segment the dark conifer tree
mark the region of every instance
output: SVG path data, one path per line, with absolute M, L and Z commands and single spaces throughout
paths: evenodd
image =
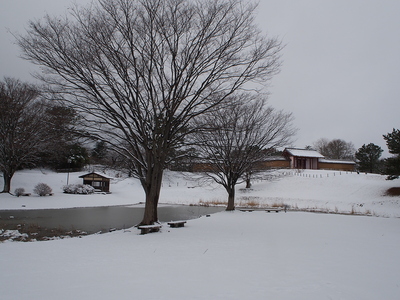
M 383 135 L 389 150 L 389 153 L 394 154 L 394 156 L 386 159 L 385 162 L 385 174 L 389 175 L 388 176 L 387 179 L 392 180 L 392 179 L 396 179 L 400 177 L 400 129 L 395 129 L 394 128 L 392 132 L 387 134 L 388 135 Z
M 357 151 L 355 155 L 358 165 L 358 169 L 363 172 L 378 173 L 379 171 L 379 160 L 381 155 L 383 151 L 379 146 L 372 143 L 367 144 L 369 145 L 364 145 L 360 148 Z

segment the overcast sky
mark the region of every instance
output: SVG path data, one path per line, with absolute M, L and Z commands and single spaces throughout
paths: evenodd
M 283 64 L 280 73 L 271 82 L 269 103 L 276 108 L 292 112 L 295 118 L 295 125 L 299 129 L 294 146 L 301 147 L 312 144 L 320 138 L 334 139 L 338 138 L 353 143 L 357 149 L 364 144 L 375 143 L 385 150 L 384 156 L 388 156 L 387 147 L 381 135 L 391 132 L 393 128 L 400 129 L 400 0 L 261 0 L 258 10 L 257 21 L 263 31 L 271 36 L 278 36 L 286 46 L 282 52 Z M 0 79 L 5 76 L 14 77 L 27 81 L 32 81 L 30 74 L 34 69 L 31 64 L 19 58 L 20 50 L 14 43 L 14 38 L 8 31 L 23 33 L 29 19 L 41 18 L 46 13 L 61 15 L 71 4 L 73 0 L 0 0 Z M 77 3 L 86 3 L 90 0 L 81 0 Z

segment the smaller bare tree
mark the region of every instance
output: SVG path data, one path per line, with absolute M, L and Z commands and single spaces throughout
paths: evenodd
M 5 78 L 0 84 L 0 170 L 3 174 L 4 183 L 3 192 L 9 193 L 11 186 L 11 180 L 15 172 L 21 167 L 32 165 L 38 161 L 40 152 L 44 149 L 47 141 L 52 138 L 49 128 L 51 124 L 48 119 L 45 105 L 39 98 L 39 93 L 36 87 L 27 83 L 23 83 L 18 80 L 10 78 Z
M 260 165 L 260 161 L 255 161 L 243 175 L 243 177 L 246 183 L 246 187 L 247 189 L 251 188 L 251 182 L 255 179 L 259 180 L 263 180 L 266 178 L 265 175 L 266 170 L 271 170 L 271 168 L 266 168 L 265 165 L 261 164 Z M 260 153 L 260 160 L 264 160 L 270 157 L 275 151 L 275 149 L 271 148 L 267 149 L 263 149 Z
M 203 161 L 208 167 L 204 172 L 208 177 L 224 187 L 228 194 L 228 201 L 227 210 L 235 210 L 235 185 L 242 181 L 243 175 L 248 172 L 267 155 L 265 149 L 287 145 L 290 141 L 295 132 L 292 125 L 292 114 L 277 111 L 271 107 L 266 107 L 264 99 L 248 95 L 241 95 L 231 98 L 231 104 L 206 115 L 195 125 L 202 130 L 195 133 L 195 143 Z

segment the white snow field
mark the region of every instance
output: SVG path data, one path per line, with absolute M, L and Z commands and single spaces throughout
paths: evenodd
M 288 170 L 279 170 L 272 181 L 255 181 L 250 191 L 239 185 L 237 191 L 237 203 L 263 207 L 274 205 L 286 205 L 292 209 L 285 213 L 268 213 L 263 210 L 248 212 L 223 212 L 188 221 L 184 228 L 170 228 L 164 223 L 161 232 L 142 235 L 137 228 L 81 237 L 38 242 L 0 242 L 0 299 L 8 299 L 191 299 L 400 299 L 400 197 L 384 196 L 386 189 L 400 185 L 399 180 L 387 181 L 379 175 L 326 171 L 305 171 L 296 175 Z M 54 196 L 42 197 L 37 196 L 21 197 L 0 194 L 0 209 L 21 209 L 116 205 L 130 205 L 143 201 L 143 193 L 137 180 L 120 178 L 113 179 L 111 186 L 112 195 L 63 195 L 61 188 L 65 183 L 67 174 L 56 174 L 49 171 L 32 170 L 18 172 L 13 179 L 12 188 L 23 187 L 31 194 L 37 182 L 45 182 L 53 188 Z M 166 172 L 160 203 L 196 204 L 200 202 L 207 204 L 225 201 L 227 195 L 221 187 L 212 184 L 204 185 L 177 172 Z M 71 173 L 69 183 L 78 183 L 80 173 Z M 329 212 L 317 213 L 298 211 L 302 209 Z

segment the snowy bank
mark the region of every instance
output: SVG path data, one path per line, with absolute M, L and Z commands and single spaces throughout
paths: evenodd
M 3 299 L 60 299 L 122 299 L 295 299 L 299 300 L 342 299 L 379 299 L 394 300 L 400 298 L 400 261 L 397 256 L 400 243 L 400 219 L 290 212 L 286 213 L 246 212 L 219 212 L 208 218 L 204 217 L 189 221 L 184 228 L 169 228 L 164 224 L 162 231 L 142 236 L 136 228 L 99 235 L 44 242 L 32 242 L 28 243 L 8 242 L 0 244 L 0 261 L 3 271 L 1 277 Z
M 319 171 L 305 171 L 299 174 L 286 169 L 267 174 L 271 180 L 254 181 L 251 190 L 239 185 L 237 193 L 237 204 L 254 207 L 285 205 L 298 210 L 317 210 L 342 213 L 365 213 L 371 216 L 308 213 L 295 211 L 268 213 L 264 211 L 244 212 L 223 212 L 188 221 L 184 228 L 170 228 L 164 222 L 161 232 L 142 235 L 136 227 L 104 234 L 40 242 L 0 242 L 0 261 L 3 271 L 0 276 L 2 298 L 42 300 L 51 299 L 187 299 L 350 299 L 400 299 L 400 261 L 397 256 L 400 245 L 400 220 L 399 197 L 384 196 L 386 189 L 398 185 L 399 181 L 387 181 L 380 175 Z M 66 182 L 66 174 L 33 170 L 18 172 L 13 180 L 13 188 L 22 187 L 30 193 L 38 182 L 45 182 L 52 187 L 54 196 L 41 197 L 33 195 L 19 198 L 9 195 L 0 194 L 0 209 L 56 208 L 135 204 L 145 199 L 138 180 L 112 174 L 111 194 L 79 195 L 62 194 L 62 187 Z M 220 186 L 200 181 L 176 172 L 166 172 L 161 197 L 163 203 L 212 205 L 226 201 L 226 193 Z M 71 173 L 69 183 L 81 183 L 78 178 L 82 173 Z

